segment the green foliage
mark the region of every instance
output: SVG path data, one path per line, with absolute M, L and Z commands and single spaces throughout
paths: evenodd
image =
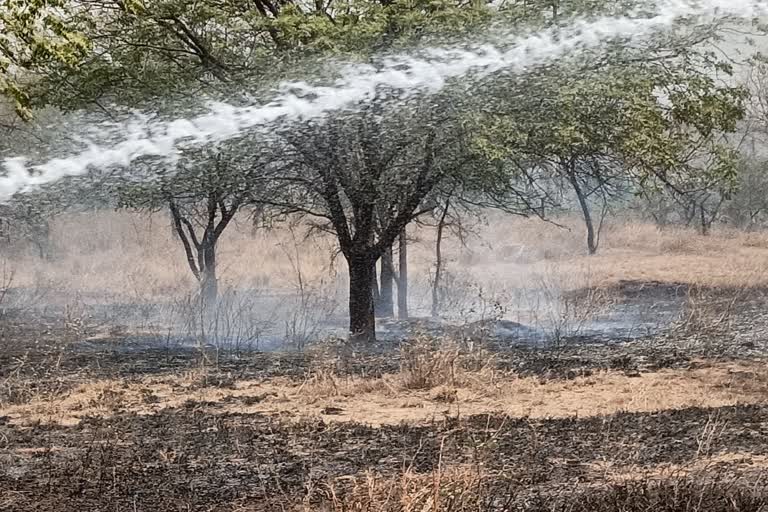
M 78 108 L 100 99 L 133 106 L 188 96 L 197 91 L 212 95 L 228 95 L 235 89 L 251 90 L 293 74 L 305 64 L 315 66 L 317 57 L 365 58 L 370 53 L 409 45 L 440 36 L 459 37 L 491 19 L 492 10 L 485 4 L 475 1 L 468 3 L 458 0 L 342 0 L 335 2 L 296 3 L 267 0 L 198 1 L 176 0 L 85 0 L 84 4 L 90 14 L 88 36 L 99 43 L 99 48 L 76 73 L 67 68 L 60 69 L 38 92 L 45 102 L 66 108 Z
M 44 73 L 47 68 L 57 64 L 70 68 L 79 64 L 89 48 L 89 43 L 85 36 L 69 24 L 67 6 L 63 0 L 0 0 L 0 94 L 10 97 L 19 115 L 26 118 L 30 115 L 30 98 L 24 84 L 35 79 L 36 73 Z
M 502 102 L 497 112 L 476 118 L 477 132 L 475 144 L 481 153 L 492 159 L 514 159 L 528 166 L 555 167 L 568 162 L 584 168 L 588 166 L 590 173 L 620 173 L 624 179 L 633 179 L 642 186 L 664 186 L 684 183 L 733 183 L 736 166 L 735 152 L 722 138 L 722 134 L 733 132 L 744 115 L 746 94 L 743 88 L 719 85 L 703 70 L 670 60 L 660 65 L 655 62 L 601 68 L 587 73 L 569 73 L 544 82 L 539 82 L 524 95 L 515 95 Z
M 186 149 L 175 163 L 146 159 L 133 167 L 132 174 L 117 181 L 115 187 L 119 207 L 152 210 L 163 210 L 168 207 L 169 201 L 194 209 L 207 202 L 211 195 L 215 195 L 216 201 L 235 202 L 240 206 L 256 200 L 257 192 L 268 193 L 269 184 L 265 181 L 266 171 L 270 168 L 266 157 L 257 151 L 247 151 L 253 140 L 242 138 L 215 148 Z

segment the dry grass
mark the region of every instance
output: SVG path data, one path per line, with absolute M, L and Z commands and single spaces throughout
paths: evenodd
M 568 276 L 587 272 L 594 286 L 630 279 L 693 283 L 709 286 L 768 285 L 768 234 L 719 230 L 705 238 L 688 229 L 659 229 L 651 224 L 624 222 L 606 225 L 600 252 L 591 258 L 585 254 L 582 227 L 576 218 L 556 219 L 571 231 L 533 219 L 521 219 L 490 215 L 487 225 L 480 226 L 465 247 L 449 237 L 444 250 L 447 259 L 446 286 L 452 281 L 465 288 L 475 284 L 489 294 L 528 285 L 539 276 L 561 276 L 564 288 L 578 288 L 584 285 Z M 194 289 L 194 282 L 165 214 L 141 215 L 122 211 L 62 215 L 53 221 L 52 234 L 55 257 L 50 261 L 40 261 L 29 248 L 17 247 L 6 254 L 16 287 L 56 289 L 67 294 L 93 295 L 146 302 L 177 297 Z M 220 274 L 224 284 L 246 289 L 294 289 L 298 265 L 306 281 L 322 280 L 328 284 L 343 286 L 343 258 L 336 258 L 333 239 L 316 235 L 306 240 L 299 234 L 283 229 L 254 231 L 246 219 L 242 219 L 227 231 L 220 247 Z M 419 228 L 412 233 L 415 242 L 409 254 L 415 282 L 427 282 L 433 262 L 433 232 Z M 422 300 L 415 289 L 414 302 Z M 293 247 L 298 240 L 300 252 Z
M 741 285 L 758 286 L 768 284 L 768 234 L 718 230 L 710 236 L 701 236 L 693 230 L 678 228 L 660 229 L 652 224 L 618 221 L 606 225 L 600 250 L 596 256 L 587 256 L 582 226 L 578 219 L 570 217 L 556 220 L 571 231 L 533 219 L 511 219 L 499 216 L 492 216 L 488 226 L 481 231 L 478 242 L 472 245 L 475 250 L 464 250 L 463 261 L 496 277 L 519 274 L 512 282 L 527 281 L 532 271 L 544 274 L 554 267 L 565 277 L 574 270 L 588 269 L 595 284 L 608 284 L 623 280 L 650 280 L 666 282 L 695 283 L 714 287 Z M 505 256 L 504 247 L 523 247 L 521 257 L 511 260 Z
M 685 477 L 700 478 L 704 475 L 717 472 L 719 468 L 727 466 L 732 473 L 741 474 L 758 472 L 763 473 L 768 472 L 768 456 L 746 452 L 719 451 L 705 456 L 698 456 L 685 463 L 677 464 L 664 464 L 653 466 L 624 466 L 611 461 L 589 464 L 591 476 L 606 482 L 620 483 L 630 481 L 646 481 L 651 480 L 662 481 L 674 478 Z
M 765 404 L 768 399 L 768 369 L 763 362 L 696 362 L 687 369 L 668 369 L 634 375 L 617 371 L 605 371 L 568 380 L 544 380 L 496 370 L 492 356 L 474 348 L 423 336 L 402 347 L 399 371 L 378 377 L 350 376 L 335 369 L 344 362 L 326 358 L 303 379 L 237 380 L 203 368 L 183 374 L 87 381 L 76 375 L 45 374 L 46 380 L 61 378 L 61 385 L 40 393 L 33 378 L 12 373 L 0 383 L 0 415 L 13 429 L 42 424 L 76 425 L 87 417 L 132 413 L 151 416 L 165 409 L 190 408 L 205 414 L 257 413 L 297 420 L 320 417 L 329 422 L 360 422 L 376 426 L 426 422 L 475 414 L 505 414 L 513 417 L 554 418 L 602 416 L 620 412 L 648 412 L 695 407 L 718 407 L 742 404 Z M 728 333 L 733 305 L 751 287 L 768 285 L 768 234 L 719 231 L 707 238 L 681 229 L 660 230 L 646 223 L 617 223 L 606 226 L 599 255 L 587 257 L 580 223 L 574 219 L 558 219 L 573 230 L 569 231 L 538 221 L 493 217 L 464 248 L 455 240 L 447 240 L 446 287 L 457 311 L 481 310 L 481 315 L 504 315 L 512 307 L 522 311 L 525 299 L 514 295 L 517 288 L 535 288 L 549 309 L 530 308 L 529 315 L 554 314 L 568 330 L 612 305 L 613 298 L 602 290 L 623 279 L 688 284 L 689 296 L 678 329 L 706 336 Z M 149 217 L 121 212 L 62 216 L 53 225 L 56 259 L 46 262 L 21 249 L 6 254 L 16 287 L 53 290 L 66 300 L 67 328 L 73 341 L 87 337 L 86 309 L 78 298 L 145 304 L 181 300 L 196 288 L 164 215 Z M 529 510 L 610 511 L 660 511 L 737 510 L 731 504 L 745 504 L 742 511 L 760 510 L 748 495 L 706 483 L 700 476 L 723 463 L 732 468 L 768 468 L 765 456 L 719 450 L 716 439 L 722 428 L 715 419 L 700 429 L 698 457 L 689 463 L 637 469 L 608 462 L 587 468 L 593 481 L 599 475 L 607 485 L 582 496 L 561 496 L 552 501 L 531 504 Z M 495 475 L 487 475 L 480 467 L 440 466 L 426 474 L 405 469 L 400 475 L 360 474 L 331 481 L 307 482 L 307 495 L 316 499 L 296 504 L 295 510 L 349 510 L 431 512 L 486 510 L 513 495 Z M 333 240 L 318 236 L 297 242 L 296 234 L 285 230 L 253 232 L 245 221 L 227 232 L 219 257 L 224 287 L 295 292 L 297 273 L 306 284 L 344 289 L 343 260 L 334 257 Z M 432 263 L 433 232 L 413 230 L 414 243 L 410 252 L 415 310 L 426 287 Z M 729 288 L 729 294 L 713 295 L 712 288 Z M 671 496 L 679 508 L 669 506 Z M 256 505 L 243 503 L 244 511 Z
M 194 289 L 194 279 L 186 264 L 181 247 L 171 230 L 168 218 L 162 214 L 148 215 L 104 211 L 106 212 L 62 215 L 54 220 L 51 229 L 55 257 L 50 261 L 42 261 L 31 252 L 19 249 L 8 257 L 16 271 L 15 286 L 51 286 L 63 291 L 141 301 L 175 298 Z M 254 231 L 246 220 L 241 220 L 225 233 L 220 245 L 219 270 L 224 286 L 236 284 L 244 289 L 290 288 L 294 286 L 296 262 L 291 233 L 283 230 Z M 327 239 L 314 239 L 305 243 L 314 250 L 302 251 L 300 265 L 307 276 L 314 278 L 330 275 L 332 250 Z
M 682 313 L 674 327 L 677 331 L 687 336 L 692 336 L 697 339 L 716 340 L 718 336 L 727 335 L 731 327 L 731 323 L 741 301 L 745 298 L 749 290 L 745 287 L 720 290 L 695 285 L 688 288 Z
M 525 475 L 512 476 L 488 474 L 481 464 L 442 466 L 425 473 L 419 473 L 407 468 L 398 475 L 392 476 L 369 471 L 362 475 L 349 475 L 327 482 L 306 482 L 307 495 L 302 503 L 281 501 L 277 505 L 281 510 L 332 512 L 362 511 L 375 512 L 462 512 L 518 510 L 524 512 L 644 512 L 651 510 L 665 512 L 763 512 L 768 506 L 768 497 L 759 477 L 735 478 L 725 476 L 713 468 L 692 472 L 683 471 L 639 474 L 626 478 L 606 478 L 600 486 L 593 483 L 573 484 L 547 492 L 533 491 L 524 484 Z M 246 512 L 262 509 L 245 503 L 235 510 Z
M 369 472 L 362 478 L 356 478 L 335 482 L 327 486 L 323 493 L 326 498 L 320 508 L 304 506 L 302 510 L 317 510 L 325 512 L 367 511 L 374 512 L 396 511 L 400 512 L 447 511 L 456 511 L 481 510 L 487 507 L 492 496 L 504 496 L 503 489 L 496 489 L 493 493 L 489 487 L 492 483 L 478 467 L 451 466 L 447 468 L 439 468 L 426 474 L 416 472 L 409 469 L 405 471 L 398 477 L 394 478 Z
M 15 424 L 54 423 L 71 425 L 88 415 L 108 416 L 118 412 L 132 411 L 141 414 L 151 414 L 168 407 L 196 406 L 226 412 L 279 414 L 294 418 L 323 415 L 334 421 L 356 421 L 375 425 L 430 421 L 448 416 L 489 413 L 501 413 L 513 416 L 541 418 L 606 415 L 621 411 L 644 412 L 691 407 L 712 407 L 765 402 L 768 397 L 768 368 L 758 363 L 717 363 L 684 370 L 664 370 L 635 377 L 610 371 L 573 379 L 544 381 L 536 378 L 519 378 L 513 375 L 501 375 L 487 369 L 473 370 L 459 369 L 429 383 L 429 387 L 414 387 L 410 370 L 377 378 L 341 377 L 326 369 L 317 371 L 300 384 L 284 379 L 230 381 L 207 378 L 203 370 L 174 376 L 145 378 L 137 380 L 104 380 L 84 383 L 58 395 L 32 397 L 24 403 L 6 404 L 0 407 L 0 416 L 7 416 Z

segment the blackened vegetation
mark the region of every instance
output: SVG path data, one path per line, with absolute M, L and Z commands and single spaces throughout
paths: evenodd
M 381 481 L 398 480 L 405 469 L 415 477 L 433 475 L 447 467 L 482 468 L 484 487 L 480 496 L 489 510 L 763 511 L 768 497 L 763 487 L 747 485 L 762 475 L 759 467 L 734 477 L 725 466 L 714 464 L 706 476 L 689 479 L 682 473 L 659 481 L 647 475 L 606 486 L 603 473 L 594 468 L 606 459 L 638 470 L 660 464 L 683 464 L 695 458 L 700 449 L 696 436 L 714 414 L 726 425 L 717 442 L 733 451 L 750 451 L 745 457 L 768 455 L 768 409 L 764 406 L 726 407 L 712 410 L 695 408 L 647 414 L 619 414 L 603 418 L 552 420 L 483 416 L 435 421 L 432 425 L 371 427 L 355 424 L 328 424 L 321 419 L 296 423 L 258 415 L 216 413 L 215 405 L 191 401 L 180 407 L 145 416 L 125 412 L 108 419 L 90 417 L 74 427 L 16 427 L 0 424 L 4 444 L 0 485 L 6 498 L 17 511 L 116 510 L 234 510 L 263 510 L 290 509 L 308 501 L 314 508 L 332 502 L 329 490 L 332 486 L 338 500 L 352 499 L 352 481 L 364 482 L 368 473 Z M 383 510 L 403 510 L 396 501 Z

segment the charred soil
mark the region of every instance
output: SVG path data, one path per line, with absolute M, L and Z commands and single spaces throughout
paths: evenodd
M 5 318 L 2 331 L 4 349 L 0 357 L 0 510 L 53 512 L 76 511 L 426 510 L 653 510 L 685 511 L 766 510 L 768 495 L 760 482 L 768 470 L 768 392 L 766 292 L 762 290 L 713 291 L 658 284 L 622 283 L 614 290 L 623 300 L 680 297 L 684 305 L 678 322 L 661 334 L 624 341 L 577 339 L 552 347 L 458 341 L 428 357 L 398 345 L 378 349 L 322 347 L 302 352 L 237 354 L 139 344 L 129 351 L 130 340 L 118 335 L 94 337 L 86 344 L 57 318 Z M 623 398 L 601 408 L 573 407 L 582 413 L 554 413 L 544 405 L 603 399 L 612 385 Z M 346 414 L 360 402 L 383 408 L 377 420 Z M 385 417 L 398 407 L 404 410 L 434 408 L 430 414 Z M 529 413 L 517 406 L 524 398 L 532 403 Z

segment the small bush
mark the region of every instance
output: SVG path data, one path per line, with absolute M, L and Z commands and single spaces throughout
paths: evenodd
M 401 349 L 401 368 L 402 386 L 406 389 L 431 389 L 441 385 L 456 386 L 457 371 L 460 354 L 458 347 L 451 345 L 444 346 L 439 339 L 429 338 L 419 338 L 404 345 Z

